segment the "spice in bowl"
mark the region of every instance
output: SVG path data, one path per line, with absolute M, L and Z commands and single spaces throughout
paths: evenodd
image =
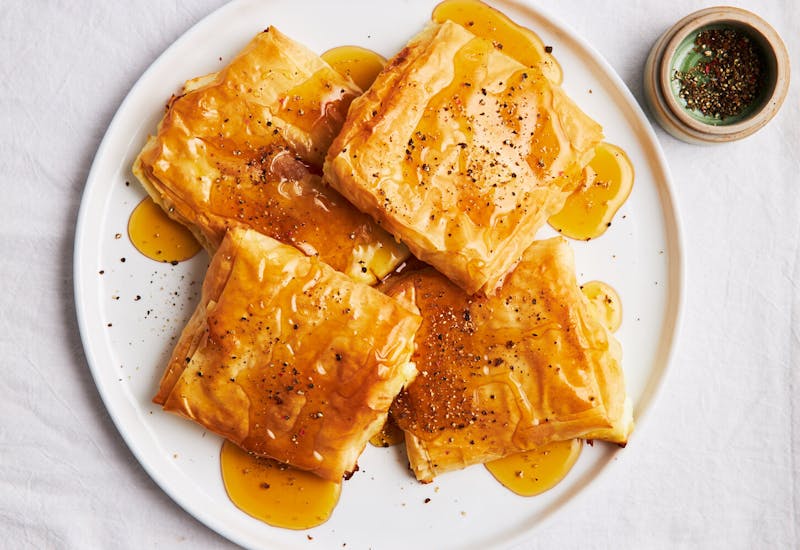
M 723 121 L 731 117 L 737 117 L 755 102 L 763 85 L 765 71 L 763 57 L 755 43 L 743 32 L 734 28 L 712 28 L 698 32 L 694 40 L 694 46 L 687 56 L 686 62 L 692 66 L 685 70 L 675 70 L 674 79 L 680 84 L 679 97 L 685 101 L 687 108 L 699 111 L 703 116 Z
M 787 49 L 777 32 L 765 21 L 752 12 L 729 6 L 722 6 L 704 9 L 687 15 L 663 33 L 656 41 L 646 61 L 644 75 L 645 96 L 654 118 L 672 135 L 690 143 L 722 143 L 740 139 L 753 134 L 769 122 L 779 110 L 788 92 L 790 67 Z

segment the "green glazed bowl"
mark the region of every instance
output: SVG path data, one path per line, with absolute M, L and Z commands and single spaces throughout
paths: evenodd
M 673 136 L 691 143 L 719 143 L 743 138 L 763 127 L 778 111 L 788 91 L 789 77 L 789 58 L 785 45 L 775 30 L 761 18 L 745 10 L 729 7 L 718 7 L 701 10 L 682 19 L 659 38 L 652 49 L 645 66 L 644 83 L 646 99 L 654 118 Z M 703 54 L 694 50 L 694 41 L 699 33 L 713 29 L 733 29 L 747 36 L 755 46 L 761 60 L 764 73 L 757 96 L 740 112 L 733 116 L 720 118 L 703 114 L 700 110 L 690 107 L 680 95 L 681 83 L 675 76 L 677 72 L 686 72 L 704 59 Z

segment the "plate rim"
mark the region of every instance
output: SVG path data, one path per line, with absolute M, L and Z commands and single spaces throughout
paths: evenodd
M 686 271 L 682 223 L 677 206 L 675 187 L 664 152 L 651 123 L 638 101 L 608 61 L 588 42 L 557 16 L 534 4 L 533 0 L 487 0 L 501 11 L 503 4 L 547 21 L 560 40 L 571 41 L 574 48 L 609 79 L 616 93 L 621 94 L 634 117 L 636 133 L 645 135 L 650 161 L 661 173 L 655 184 L 664 221 L 667 262 L 668 287 L 659 348 L 648 376 L 648 382 L 639 399 L 634 437 L 640 432 L 663 395 L 666 378 L 674 359 L 685 307 Z M 76 224 L 73 253 L 73 292 L 79 331 L 86 361 L 107 413 L 132 454 L 156 485 L 187 513 L 231 542 L 244 545 L 252 543 L 213 515 L 202 510 L 168 482 L 164 473 L 155 469 L 132 432 L 125 423 L 116 401 L 111 398 L 111 391 L 100 374 L 100 368 L 93 345 L 95 339 L 87 319 L 87 296 L 85 248 L 91 213 L 90 200 L 100 185 L 98 181 L 104 159 L 108 158 L 108 150 L 128 108 L 149 79 L 149 75 L 156 72 L 186 43 L 190 43 L 217 19 L 224 19 L 228 12 L 235 12 L 238 6 L 253 0 L 234 0 L 210 12 L 193 24 L 155 58 L 141 74 L 118 107 L 95 153 L 81 197 Z M 534 525 L 521 529 L 502 540 L 502 546 L 511 546 L 530 537 L 534 530 L 542 526 L 586 496 L 588 488 L 624 461 L 625 454 L 614 448 L 600 466 L 598 473 L 540 518 Z M 281 541 L 268 541 L 273 547 L 292 548 Z

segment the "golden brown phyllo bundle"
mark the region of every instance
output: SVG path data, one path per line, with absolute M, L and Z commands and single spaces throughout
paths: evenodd
M 155 136 L 150 138 L 133 170 L 159 205 L 193 231 L 213 255 L 200 302 L 179 341 L 154 400 L 253 452 L 335 480 L 353 470 L 367 440 L 380 429 L 390 410 L 405 434 L 409 460 L 417 478 L 427 482 L 440 473 L 564 439 L 589 438 L 625 443 L 632 426 L 617 341 L 592 313 L 575 280 L 572 253 L 563 238 L 534 242 L 535 231 L 563 205 L 602 136 L 600 128 L 536 67 L 526 67 L 460 25 L 450 22 L 429 26 L 392 60 L 365 94 L 310 51 L 271 28 L 261 34 L 221 72 L 188 82 L 182 95 L 173 98 Z M 408 249 L 428 266 L 391 275 L 377 290 L 368 286 L 388 276 L 408 255 Z
M 374 288 L 354 281 L 315 258 L 306 256 L 298 250 L 254 231 L 235 228 L 229 231 L 211 263 L 203 287 L 201 302 L 183 332 L 154 400 L 166 409 L 188 417 L 246 449 L 312 472 L 334 481 L 355 470 L 356 460 L 371 436 L 382 427 L 393 398 L 417 373 L 409 359 L 420 318 Z
M 271 27 L 255 37 L 251 43 L 222 71 L 187 82 L 181 95 L 172 98 L 156 135 L 151 137 L 134 164 L 134 172 L 154 200 L 175 219 L 187 225 L 210 252 L 214 252 L 230 227 L 248 227 L 294 246 L 358 280 L 372 284 L 390 271 L 408 255 L 407 249 L 323 182 L 320 175 L 324 155 L 343 122 L 350 102 L 362 91 L 350 80 L 341 76 L 311 51 Z
M 370 89 L 352 103 L 346 123 L 330 149 L 324 171 L 332 186 L 406 244 L 415 256 L 429 263 L 469 293 L 494 290 L 533 241 L 536 231 L 559 209 L 579 183 L 583 167 L 592 158 L 594 146 L 603 138 L 600 127 L 582 112 L 536 67 L 525 67 L 489 41 L 476 36 L 459 25 L 448 21 L 441 25 L 431 25 L 392 60 Z
M 431 481 L 437 474 L 534 448 L 548 442 L 576 438 L 593 438 L 625 443 L 632 424 L 630 405 L 625 396 L 620 346 L 600 321 L 593 317 L 589 304 L 576 283 L 571 248 L 559 237 L 531 244 L 496 296 L 470 296 L 432 268 L 400 276 L 387 283 L 386 293 L 413 305 L 424 320 L 416 336 L 416 350 L 412 358 L 421 374 L 400 395 L 391 409 L 395 421 L 403 429 L 411 468 L 419 480 Z

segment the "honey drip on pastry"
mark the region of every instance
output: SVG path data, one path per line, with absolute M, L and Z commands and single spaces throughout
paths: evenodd
M 595 147 L 595 155 L 584 170 L 583 182 L 573 194 L 569 196 L 562 210 L 549 218 L 548 223 L 566 237 L 582 240 L 589 240 L 601 236 L 611 224 L 611 220 L 630 194 L 634 180 L 634 169 L 627 155 L 620 147 L 604 142 Z
M 607 284 L 600 281 L 590 281 L 582 285 L 581 289 L 583 293 L 589 301 L 596 318 L 601 322 L 612 332 L 616 331 L 622 323 L 622 307 L 620 298 L 616 291 Z
M 358 46 L 341 46 L 329 50 L 322 54 L 321 58 L 340 74 L 352 80 L 363 90 L 367 90 L 371 85 L 386 63 L 386 59 L 375 52 Z
M 128 236 L 134 247 L 147 257 L 157 261 L 168 262 L 178 262 L 186 260 L 197 254 L 201 247 L 190 231 L 186 227 L 170 218 L 151 198 L 148 197 L 141 201 L 131 214 L 128 224 Z
M 370 444 L 376 447 L 388 447 L 400 444 L 404 441 L 404 434 L 394 421 L 390 415 L 386 422 L 379 432 L 370 439 Z
M 229 219 L 234 219 L 264 234 L 283 242 L 292 244 L 309 256 L 318 255 L 329 264 L 361 282 L 372 284 L 389 273 L 409 252 L 388 234 L 376 231 L 370 219 L 356 210 L 342 197 L 313 174 L 310 168 L 296 159 L 291 149 L 280 143 L 255 149 L 239 151 L 238 161 L 243 161 L 245 172 L 238 163 L 227 166 L 220 162 L 220 169 L 224 176 L 217 181 L 210 194 L 210 206 L 213 213 Z M 326 249 L 318 250 L 310 243 L 327 243 Z
M 347 109 L 354 96 L 330 84 L 331 74 L 335 74 L 329 67 L 315 73 L 303 82 L 288 90 L 283 95 L 280 102 L 280 109 L 274 114 L 277 118 L 311 135 L 319 135 L 320 128 L 326 128 L 322 135 L 336 135 L 343 121 L 337 118 L 338 113 L 346 114 Z
M 448 443 L 454 446 L 465 445 L 474 450 L 485 447 L 487 454 L 496 453 L 486 439 L 475 438 L 476 433 L 486 434 L 515 422 L 539 423 L 538 416 L 546 424 L 549 420 L 533 408 L 518 381 L 528 375 L 520 363 L 522 356 L 529 362 L 531 372 L 543 377 L 553 400 L 568 401 L 572 386 L 559 366 L 555 368 L 547 361 L 557 353 L 565 354 L 568 340 L 554 335 L 551 326 L 557 322 L 544 296 L 536 296 L 535 304 L 530 304 L 525 297 L 512 295 L 502 300 L 476 296 L 469 297 L 451 283 L 430 269 L 409 275 L 415 290 L 415 302 L 425 319 L 415 337 L 416 349 L 413 359 L 421 373 L 396 399 L 391 410 L 400 427 L 431 443 L 448 438 Z M 523 334 L 515 327 L 480 330 L 490 309 L 494 319 L 516 319 L 521 315 L 529 316 L 537 328 Z M 517 406 L 507 407 L 506 402 L 515 402 Z M 580 357 L 572 357 L 570 361 L 580 361 Z
M 221 466 L 224 485 L 231 500 L 237 507 L 252 516 L 272 526 L 293 529 L 307 529 L 324 523 L 330 516 L 338 501 L 342 484 L 328 481 L 308 472 L 297 470 L 273 460 L 257 457 L 242 450 L 234 444 L 226 440 L 222 445 L 221 456 Z
M 563 74 L 560 66 L 553 56 L 545 50 L 545 46 L 541 39 L 532 31 L 517 24 L 500 12 L 478 0 L 445 0 L 433 9 L 432 20 L 439 23 L 449 20 L 459 24 L 477 36 L 484 38 L 492 42 L 506 54 L 527 66 L 539 66 L 550 81 L 558 84 L 562 82 Z
M 582 440 L 578 439 L 553 442 L 526 452 L 514 454 L 485 464 L 485 466 L 500 483 L 515 493 L 524 496 L 534 496 L 550 489 L 556 485 L 565 477 L 577 460 L 582 450 Z

